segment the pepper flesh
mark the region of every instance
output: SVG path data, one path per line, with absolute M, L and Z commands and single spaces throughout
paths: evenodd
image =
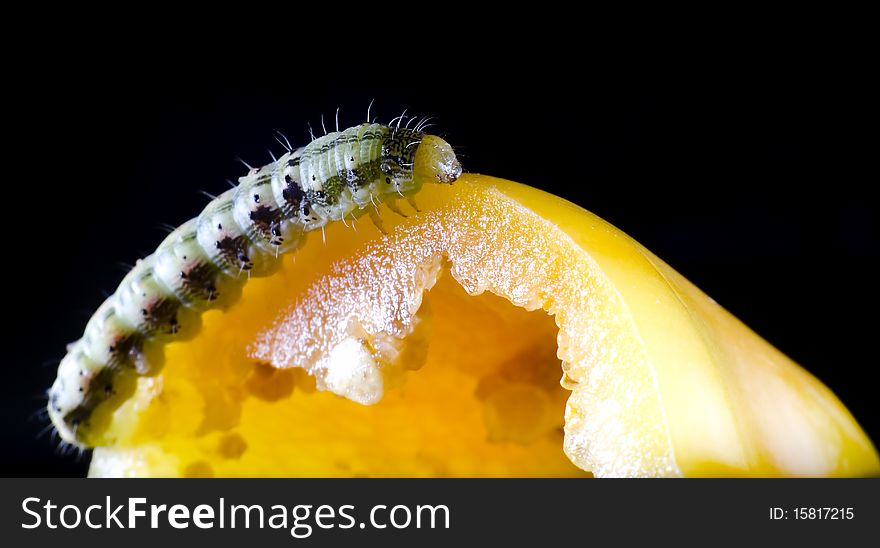
M 208 312 L 198 338 L 168 346 L 166 367 L 154 377 L 144 377 L 97 412 L 106 427 L 96 435 L 91 475 L 359 476 L 555 476 L 593 474 L 599 476 L 855 476 L 880 473 L 876 450 L 845 407 L 825 386 L 764 341 L 655 256 L 620 231 L 581 208 L 530 187 L 479 175 L 466 175 L 453 186 L 427 185 L 417 197 L 421 213 L 405 218 L 383 213 L 387 236 L 362 222 L 355 231 L 338 223 L 327 231 L 327 244 L 314 237 L 273 276 L 247 283 L 241 300 L 226 312 Z

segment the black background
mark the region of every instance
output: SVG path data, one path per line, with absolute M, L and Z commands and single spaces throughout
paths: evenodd
M 337 52 L 311 40 L 240 51 L 256 34 L 226 35 L 185 47 L 167 48 L 161 31 L 135 45 L 84 33 L 53 41 L 48 54 L 37 55 L 23 46 L 8 52 L 5 115 L 9 154 L 4 196 L 7 237 L 5 241 L 5 423 L 0 470 L 10 476 L 84 475 L 88 458 L 59 457 L 48 435 L 36 436 L 47 421 L 35 417 L 67 343 L 80 337 L 88 317 L 125 274 L 123 266 L 152 251 L 163 237 L 159 223 L 179 224 L 198 213 L 206 202 L 199 189 L 217 194 L 244 172 L 236 157 L 255 165 L 269 162 L 268 148 L 281 151 L 271 132 L 281 130 L 298 146 L 308 139 L 307 122 L 319 132 L 322 112 L 330 129 L 337 106 L 342 126 L 360 123 L 372 98 L 374 114 L 386 121 L 402 111 L 438 117 L 436 130 L 456 147 L 466 170 L 512 179 L 561 195 L 615 224 L 660 256 L 777 347 L 819 377 L 842 399 L 876 443 L 880 438 L 880 417 L 874 393 L 877 292 L 873 267 L 880 253 L 877 206 L 865 193 L 876 183 L 876 141 L 866 67 L 851 56 L 860 48 L 820 37 L 786 40 L 747 53 L 741 36 L 720 47 L 692 41 L 667 51 L 648 41 L 623 54 L 623 38 L 599 48 L 578 40 L 575 30 L 556 40 L 514 33 L 503 40 L 455 32 L 447 41 L 410 39 L 400 46 L 365 38 Z

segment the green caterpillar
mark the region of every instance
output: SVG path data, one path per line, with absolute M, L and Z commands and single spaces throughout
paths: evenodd
M 61 360 L 55 382 L 49 390 L 48 414 L 63 441 L 81 447 L 89 446 L 90 419 L 95 408 L 113 394 L 121 375 L 146 375 L 161 366 L 164 344 L 194 336 L 199 330 L 202 311 L 227 306 L 236 300 L 243 284 L 251 276 L 266 276 L 279 266 L 279 255 L 298 249 L 308 232 L 324 227 L 329 222 L 355 218 L 365 213 L 375 216 L 379 202 L 394 208 L 394 200 L 401 197 L 411 198 L 426 183 L 452 183 L 461 175 L 461 167 L 450 145 L 441 138 L 421 132 L 424 121 L 411 129 L 400 127 L 400 116 L 396 126 L 366 123 L 317 138 L 304 147 L 288 151 L 281 158 L 240 178 L 238 185 L 212 200 L 199 216 L 178 227 L 159 246 L 155 253 L 137 262 L 114 293 L 98 309 L 85 328 L 83 337 L 68 347 L 68 354 Z

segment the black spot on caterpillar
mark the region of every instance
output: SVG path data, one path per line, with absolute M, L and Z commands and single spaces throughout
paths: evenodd
M 279 264 L 278 256 L 298 249 L 308 232 L 324 227 L 328 223 L 375 212 L 377 204 L 416 194 L 424 183 L 453 183 L 462 172 L 451 146 L 441 138 L 423 133 L 418 124 L 414 129 L 400 128 L 400 117 L 397 125 L 364 124 L 323 136 L 240 178 L 238 185 L 212 200 L 199 215 L 171 232 L 153 254 L 137 262 L 114 293 L 101 305 L 87 324 L 82 338 L 71 345 L 59 366 L 57 377 L 49 392 L 48 414 L 63 441 L 87 448 L 93 410 L 114 394 L 118 382 L 157 371 L 162 365 L 164 344 L 194 336 L 199 329 L 201 313 L 208 309 L 226 307 L 236 300 L 243 284 L 252 276 L 268 276 Z

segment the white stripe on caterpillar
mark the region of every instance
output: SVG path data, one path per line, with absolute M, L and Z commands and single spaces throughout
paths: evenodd
M 400 119 L 395 126 L 367 123 L 325 135 L 300 148 L 289 151 L 271 164 L 251 170 L 236 186 L 213 199 L 198 216 L 172 231 L 153 254 L 139 261 L 124 278 L 116 292 L 101 305 L 88 323 L 81 339 L 72 344 L 59 366 L 57 377 L 49 392 L 48 414 L 63 441 L 82 447 L 89 447 L 92 411 L 123 385 L 162 366 L 164 344 L 193 337 L 199 330 L 202 311 L 226 307 L 236 301 L 247 278 L 271 274 L 279 265 L 279 255 L 297 250 L 308 232 L 324 227 L 328 223 L 357 217 L 384 202 L 391 205 L 400 197 L 410 198 L 426 183 L 453 183 L 462 172 L 451 146 L 439 137 L 422 133 L 424 120 L 413 129 L 400 128 Z

